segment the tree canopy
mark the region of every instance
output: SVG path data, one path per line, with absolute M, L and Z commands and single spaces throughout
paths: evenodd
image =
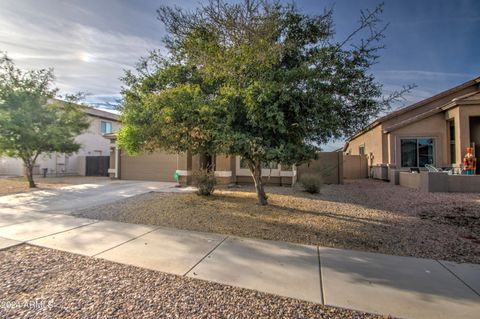
M 32 170 L 39 155 L 55 152 L 70 154 L 78 151 L 81 145 L 75 142 L 75 137 L 90 126 L 87 118 L 81 107 L 72 103 L 76 96 L 66 96 L 67 102 L 53 100 L 58 91 L 53 85 L 54 79 L 53 70 L 49 69 L 23 71 L 15 66 L 12 60 L 4 54 L 0 59 L 0 155 L 5 155 L 22 159 L 26 168 L 27 177 L 31 187 L 35 187 L 32 175 Z
M 380 83 L 376 81 L 369 68 L 378 61 L 385 29 L 379 17 L 383 9 L 381 5 L 371 11 L 361 12 L 358 28 L 343 41 L 336 41 L 331 8 L 318 15 L 301 13 L 295 6 L 266 1 L 246 0 L 238 4 L 232 4 L 219 0 L 212 0 L 192 12 L 166 6 L 158 9 L 158 17 L 166 27 L 167 35 L 164 40 L 168 53 L 153 52 L 138 64 L 136 72 L 127 72 L 124 78 L 123 128 L 119 137 L 120 146 L 131 152 L 158 148 L 174 151 L 221 153 L 242 157 L 251 170 L 260 203 L 267 204 L 261 176 L 262 163 L 274 162 L 289 166 L 313 159 L 321 144 L 356 132 L 410 88 L 385 96 Z

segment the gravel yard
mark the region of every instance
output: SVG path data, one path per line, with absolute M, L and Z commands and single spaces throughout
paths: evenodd
M 63 252 L 26 245 L 20 245 L 0 252 L 0 318 L 183 318 L 347 318 L 354 319 L 381 318 L 385 317 L 319 305 L 244 289 L 237 288 L 179 276 L 171 275 Z
M 252 188 L 228 189 L 217 190 L 212 197 L 201 197 L 194 194 L 173 194 L 149 193 L 75 213 L 84 217 L 163 226 L 190 230 L 230 234 L 240 236 L 375 252 L 465 262 L 480 263 L 480 194 L 425 193 L 379 181 L 369 180 L 348 181 L 343 185 L 325 185 L 320 195 L 310 195 L 298 189 L 275 187 L 267 188 L 270 205 L 265 207 L 256 205 L 256 199 Z

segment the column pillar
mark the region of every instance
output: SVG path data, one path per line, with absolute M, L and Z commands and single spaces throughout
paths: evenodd
M 234 157 L 227 156 L 223 155 L 217 155 L 215 159 L 215 171 L 214 173 L 216 177 L 217 184 L 223 185 L 230 184 L 235 182 L 235 177 L 233 172 L 235 163 L 234 161 Z
M 280 168 L 280 173 L 281 185 L 284 186 L 292 186 L 296 183 L 297 179 L 297 174 L 296 165 L 289 166 L 281 165 Z
M 179 177 L 178 181 L 180 185 L 184 186 L 191 185 L 192 183 L 192 174 L 193 176 L 192 167 L 192 156 L 190 152 L 179 154 L 177 156 L 177 168 L 176 173 L 177 173 Z

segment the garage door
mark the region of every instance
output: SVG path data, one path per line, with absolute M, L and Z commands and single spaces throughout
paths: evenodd
M 129 156 L 122 153 L 120 161 L 120 178 L 126 180 L 136 180 L 159 181 L 174 182 L 173 174 L 177 168 L 177 154 L 167 154 L 159 152 L 155 152 L 150 154 L 145 154 L 137 156 Z

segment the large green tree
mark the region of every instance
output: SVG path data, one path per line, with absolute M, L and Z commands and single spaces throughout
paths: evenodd
M 70 154 L 78 151 L 81 145 L 75 142 L 75 137 L 89 127 L 89 122 L 81 106 L 73 103 L 75 96 L 67 96 L 65 102 L 53 100 L 58 91 L 54 86 L 54 77 L 53 70 L 49 69 L 23 71 L 15 66 L 12 60 L 4 55 L 0 57 L 0 154 L 22 159 L 25 166 L 27 179 L 31 188 L 36 187 L 33 177 L 33 168 L 38 157 L 42 154 L 47 155 L 54 152 Z
M 369 70 L 377 61 L 384 29 L 379 18 L 382 9 L 381 5 L 371 11 L 361 12 L 358 28 L 340 42 L 336 38 L 330 9 L 317 16 L 301 13 L 295 6 L 266 1 L 247 0 L 238 4 L 230 4 L 220 0 L 212 0 L 191 13 L 178 8 L 162 7 L 157 12 L 167 31 L 165 42 L 168 54 L 153 53 L 138 64 L 137 72 L 127 72 L 124 80 L 123 129 L 119 136 L 120 145 L 130 152 L 159 148 L 175 151 L 207 152 L 241 156 L 251 171 L 260 204 L 267 204 L 261 173 L 262 164 L 274 162 L 289 166 L 313 159 L 321 144 L 356 132 L 397 99 L 407 89 L 384 96 L 381 84 L 377 82 Z

